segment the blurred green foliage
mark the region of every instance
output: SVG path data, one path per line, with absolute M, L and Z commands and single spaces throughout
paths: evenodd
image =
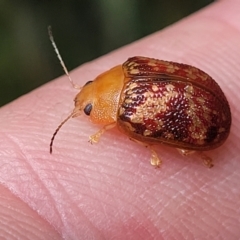
M 53 26 L 54 36 L 63 58 L 69 70 L 73 69 L 82 63 L 91 60 L 112 50 L 159 30 L 168 25 L 184 17 L 214 1 L 212 0 L 103 0 L 71 0 L 67 1 L 59 0 L 46 1 L 26 0 L 19 1 L 7 0 L 0 0 L 0 106 L 35 88 L 52 79 L 63 74 L 62 70 L 50 43 L 47 32 L 47 25 Z

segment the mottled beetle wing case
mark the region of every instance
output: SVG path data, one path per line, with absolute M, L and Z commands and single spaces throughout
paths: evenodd
M 229 133 L 231 122 L 231 115 L 228 103 L 222 91 L 216 82 L 208 75 L 202 71 L 194 67 L 188 65 L 158 60 L 141 57 L 134 57 L 127 60 L 123 65 L 123 69 L 125 76 L 125 86 L 121 95 L 118 118 L 118 126 L 121 131 L 127 133 L 130 137 L 146 143 L 155 144 L 161 142 L 178 148 L 194 150 L 206 150 L 215 148 L 221 145 L 226 139 Z

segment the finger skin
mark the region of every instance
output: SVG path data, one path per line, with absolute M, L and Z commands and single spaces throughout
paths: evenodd
M 68 121 L 56 137 L 53 148 L 53 154 L 49 155 L 49 143 L 53 133 L 59 124 L 73 109 L 73 100 L 77 92 L 72 88 L 65 76 L 45 85 L 7 105 L 0 110 L 1 120 L 0 135 L 0 181 L 2 185 L 0 204 L 6 212 L 6 217 L 17 225 L 23 217 L 26 223 L 22 229 L 29 227 L 32 231 L 43 225 L 43 231 L 38 235 L 51 234 L 52 238 L 79 239 L 229 239 L 235 239 L 239 236 L 240 214 L 240 192 L 239 188 L 240 176 L 239 146 L 240 138 L 239 118 L 240 86 L 239 68 L 240 56 L 240 16 L 238 12 L 240 5 L 238 0 L 232 1 L 220 1 L 166 29 L 84 65 L 72 72 L 71 76 L 77 84 L 81 85 L 114 66 L 122 63 L 129 57 L 139 55 L 189 64 L 204 70 L 217 81 L 225 93 L 231 107 L 233 121 L 230 136 L 223 146 L 208 153 L 214 160 L 215 167 L 211 169 L 205 168 L 197 156 L 193 155 L 187 158 L 181 157 L 175 149 L 159 146 L 157 151 L 163 161 L 161 169 L 155 169 L 149 164 L 150 154 L 148 150 L 129 140 L 127 136 L 119 134 L 117 129 L 110 130 L 104 134 L 98 144 L 92 145 L 88 144 L 88 136 L 96 132 L 100 126 L 91 124 L 85 115 Z M 4 199 L 9 199 L 10 207 L 24 216 L 20 219 L 7 212 L 8 205 Z M 9 234 L 24 239 L 21 230 L 14 232 L 9 228 Z M 0 235 L 7 226 L 3 218 L 0 222 Z M 33 218 L 38 220 L 33 224 Z
M 0 185 L 0 193 L 1 191 L 0 200 L 0 224 L 1 228 L 0 233 L 0 239 L 34 239 L 38 240 L 43 239 L 61 239 L 60 234 L 56 232 L 56 230 L 41 216 L 28 205 L 15 195 L 9 190 L 2 185 Z

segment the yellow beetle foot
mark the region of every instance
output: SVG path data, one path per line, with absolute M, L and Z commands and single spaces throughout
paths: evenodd
M 106 131 L 116 126 L 116 123 L 112 123 L 110 124 L 105 126 L 96 133 L 90 136 L 89 137 L 89 141 L 91 144 L 96 143 L 98 143 L 102 134 Z
M 202 152 L 197 152 L 200 156 L 203 162 L 203 164 L 209 168 L 211 168 L 215 165 L 212 163 L 212 159 L 206 155 Z M 192 150 L 178 149 L 178 150 L 183 156 L 187 156 L 197 151 Z
M 208 167 L 208 168 L 212 168 L 214 166 L 213 161 L 212 159 L 203 153 L 201 151 L 200 155 L 204 165 Z
M 157 167 L 155 168 L 159 168 L 161 166 L 162 162 L 162 161 L 158 156 L 155 150 L 154 151 L 150 145 L 149 147 L 151 151 L 151 155 L 152 153 L 151 157 L 151 161 L 150 161 L 152 166 Z

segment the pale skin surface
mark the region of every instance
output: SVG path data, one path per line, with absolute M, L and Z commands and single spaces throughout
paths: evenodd
M 0 180 L 1 184 L 0 211 L 0 238 L 15 239 L 189 239 L 237 239 L 240 234 L 240 192 L 239 129 L 240 76 L 239 72 L 240 54 L 240 0 L 218 2 L 165 30 L 83 66 L 71 73 L 72 78 L 80 85 L 113 66 L 121 63 L 131 56 L 140 55 L 190 64 L 200 68 L 208 73 L 217 81 L 224 91 L 231 106 L 233 122 L 230 136 L 226 143 L 221 147 L 208 153 L 214 160 L 215 166 L 208 170 L 195 155 L 183 158 L 175 149 L 158 146 L 157 151 L 163 161 L 161 169 L 155 169 L 149 164 L 150 152 L 119 133 L 117 129 L 110 130 L 102 136 L 98 144 L 92 145 L 88 143 L 88 136 L 96 132 L 100 127 L 90 123 L 84 114 L 76 119 L 71 119 L 62 129 L 57 136 L 53 148 L 53 154 L 49 155 L 49 144 L 52 134 L 58 125 L 73 109 L 73 99 L 77 93 L 70 85 L 66 76 L 50 83 L 1 108 L 0 135 Z

